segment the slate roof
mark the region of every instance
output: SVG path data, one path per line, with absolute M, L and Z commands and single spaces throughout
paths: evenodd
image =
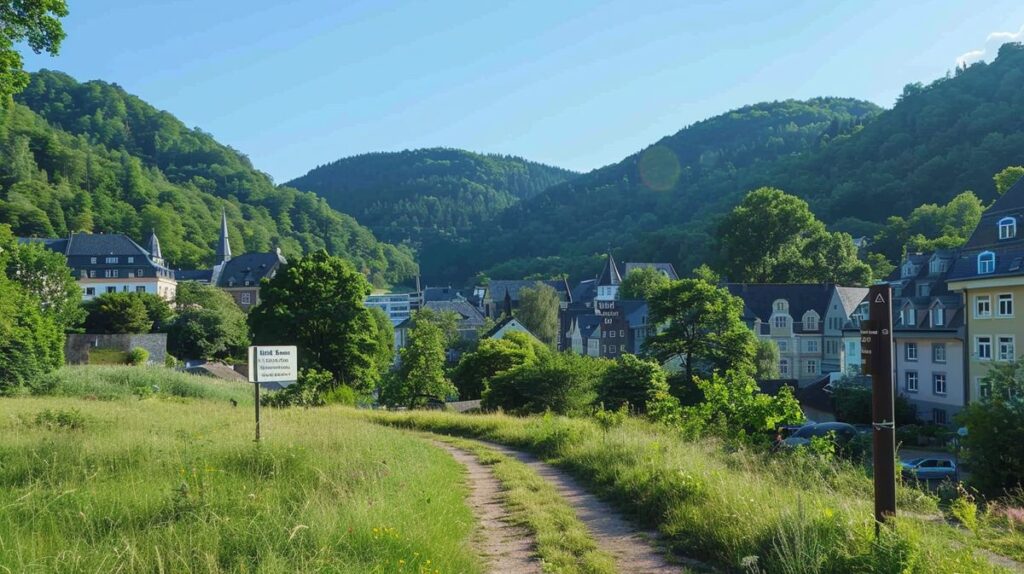
M 206 269 L 202 270 L 175 270 L 175 278 L 180 281 L 196 281 L 209 283 L 212 279 L 212 269 Z
M 572 291 L 572 302 L 583 303 L 593 300 L 596 296 L 596 279 L 590 279 L 579 282 L 577 286 Z
M 979 223 L 966 243 L 961 249 L 946 279 L 950 281 L 978 279 L 986 279 L 994 277 L 1024 275 L 1024 177 L 1010 188 L 989 208 L 984 212 Z M 977 264 L 978 255 L 985 251 L 992 251 L 995 255 L 995 270 L 991 273 L 979 274 Z M 1009 216 L 1016 220 L 1016 236 L 1008 239 L 999 239 L 998 225 L 1000 220 Z
M 823 320 L 827 312 L 829 303 L 836 286 L 830 283 L 800 284 L 762 284 L 726 283 L 724 285 L 732 295 L 740 297 L 745 303 L 744 320 L 760 319 L 762 323 L 767 323 L 773 312 L 773 303 L 779 299 L 785 299 L 789 305 L 789 314 L 793 319 L 798 331 L 803 316 L 809 309 L 818 312 L 819 318 Z
M 621 284 L 622 278 L 614 259 L 611 253 L 609 252 L 606 260 L 605 265 L 597 279 L 597 286 L 615 286 Z
M 848 317 L 853 314 L 856 309 L 864 300 L 868 292 L 868 288 L 835 286 L 845 315 Z
M 572 301 L 572 296 L 566 279 L 555 279 L 553 280 L 490 280 L 488 287 L 488 297 L 493 301 L 503 301 L 507 289 L 513 302 L 519 301 L 519 290 L 525 287 L 532 288 L 539 282 L 545 284 L 555 289 L 562 301 Z
M 18 237 L 17 242 L 24 244 L 29 244 L 38 243 L 53 251 L 65 254 L 67 246 L 68 238 L 26 238 Z
M 463 298 L 459 292 L 450 286 L 445 287 L 425 287 L 423 290 L 423 301 L 426 302 L 453 301 L 458 300 Z
M 149 256 L 149 252 L 127 236 L 122 234 L 96 234 L 74 233 L 68 238 L 65 248 L 65 255 L 70 256 L 132 255 L 142 255 Z
M 954 250 L 937 250 L 931 253 L 909 255 L 890 276 L 888 280 L 894 291 L 893 304 L 894 331 L 927 330 L 954 331 L 963 326 L 964 310 L 962 297 L 948 289 L 946 278 L 950 272 L 949 266 L 946 271 L 932 272 L 930 265 L 933 259 L 945 260 L 951 267 L 958 256 Z M 939 303 L 945 308 L 943 326 L 935 328 L 931 326 L 929 311 L 935 303 Z M 909 308 L 915 308 L 915 325 L 908 325 L 899 323 L 900 312 Z M 908 261 L 916 265 L 916 272 L 904 277 L 904 268 Z M 927 284 L 928 295 L 920 295 L 919 288 Z
M 591 338 L 594 332 L 601 324 L 602 317 L 595 315 L 582 315 L 576 318 L 577 324 L 580 330 L 584 342 Z
M 247 253 L 231 259 L 222 268 L 217 283 L 217 287 L 233 287 L 258 286 L 262 279 L 272 277 L 280 265 L 288 262 L 279 252 L 270 252 L 268 253 Z
M 645 262 L 627 262 L 625 265 L 625 275 L 628 275 L 633 269 L 650 268 L 663 272 L 670 280 L 678 280 L 679 276 L 671 263 Z
M 485 319 L 478 309 L 466 300 L 456 300 L 454 301 L 430 301 L 424 303 L 424 307 L 439 312 L 453 312 L 461 316 L 457 327 L 461 330 L 476 329 L 482 327 L 485 323 Z
M 528 333 L 533 337 L 536 338 L 529 329 L 514 317 L 506 316 L 497 323 L 480 337 L 482 339 L 486 339 L 491 337 L 500 330 L 512 322 L 516 322 Z

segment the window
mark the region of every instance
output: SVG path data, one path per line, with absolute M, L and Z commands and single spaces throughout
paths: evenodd
M 127 285 L 123 285 L 122 288 L 122 292 L 123 292 L 127 293 L 129 290 L 129 286 Z
M 247 292 L 240 294 L 240 303 L 246 305 L 251 304 L 251 294 Z
M 940 327 L 944 325 L 944 308 L 940 306 L 935 306 L 931 311 L 931 322 L 933 327 Z
M 135 291 L 135 292 L 140 293 L 144 293 L 147 291 L 146 290 L 145 286 L 136 286 Z
M 918 392 L 918 373 L 915 371 L 905 371 L 905 390 L 908 392 Z
M 88 296 L 94 296 L 95 294 L 95 288 L 91 287 L 87 287 L 84 293 Z
M 803 317 L 804 330 L 811 331 L 816 331 L 818 328 L 818 316 L 814 314 L 808 314 Z
M 976 357 L 981 360 L 990 360 L 992 355 L 992 342 L 990 336 L 976 336 Z
M 813 339 L 809 339 L 811 340 L 807 340 L 806 345 L 807 352 L 818 352 L 818 341 Z
M 806 373 L 809 375 L 813 375 L 817 373 L 818 369 L 817 365 L 817 361 L 813 360 L 808 360 L 806 363 Z
M 127 263 L 132 264 L 130 263 L 134 263 L 134 257 L 132 256 L 128 256 L 127 259 Z
M 785 311 L 786 309 L 786 304 L 785 302 L 780 300 L 781 301 L 776 301 L 775 306 L 776 311 Z
M 1015 342 L 1013 336 L 1000 336 L 998 339 L 998 359 L 1001 361 L 1012 361 L 1015 357 Z
M 616 332 L 615 330 L 611 330 L 609 333 L 609 337 L 611 338 L 615 338 L 616 336 Z
M 938 363 L 946 363 L 946 347 L 945 343 L 934 343 L 932 346 L 932 350 L 933 362 Z
M 947 386 L 946 375 L 943 373 L 934 373 L 933 376 L 933 390 L 936 395 L 947 395 Z
M 619 332 L 619 336 L 620 338 L 624 338 L 626 336 L 625 334 L 625 330 L 620 330 Z
M 1000 317 L 1013 317 L 1013 294 L 999 294 L 997 300 L 997 315 Z
M 974 314 L 975 318 L 987 318 L 991 316 L 991 300 L 989 295 L 981 295 L 975 297 L 975 312 Z
M 91 278 L 95 278 L 96 276 L 96 270 L 89 270 L 89 277 Z
M 918 297 L 926 297 L 930 295 L 930 285 L 926 283 L 918 284 Z
M 906 360 L 911 361 L 917 361 L 918 357 L 918 352 L 917 343 L 909 342 L 905 344 L 905 356 Z
M 998 224 L 999 234 L 999 239 L 1001 240 L 1014 238 L 1016 234 L 1016 220 L 1012 217 L 1006 217 L 999 220 Z
M 946 410 L 937 408 L 933 410 L 933 424 L 943 425 L 947 424 Z
M 136 275 L 138 277 L 143 277 L 144 275 L 144 269 L 138 269 Z
M 979 383 L 979 394 L 981 398 L 989 398 L 991 395 L 991 383 Z
M 780 352 L 788 352 L 788 341 L 783 340 L 779 340 L 777 343 Z
M 97 258 L 95 257 L 90 257 L 90 263 L 92 264 L 96 264 L 97 262 Z
M 106 257 L 105 259 L 105 263 L 110 264 L 114 264 L 118 263 L 118 258 L 116 257 Z
M 788 324 L 786 316 L 777 316 L 774 320 L 774 326 L 777 328 L 786 328 Z
M 622 352 L 625 352 L 625 345 L 620 345 L 619 349 L 621 353 Z
M 779 371 L 781 377 L 788 377 L 790 374 L 790 363 L 788 359 L 780 359 L 779 364 Z
M 995 270 L 995 253 L 988 251 L 978 254 L 977 263 L 978 274 L 984 274 L 993 273 Z
M 917 322 L 916 315 L 916 311 L 913 307 L 908 307 L 905 311 L 905 325 L 912 326 L 916 326 Z
M 115 293 L 116 291 L 116 287 L 114 286 L 107 286 L 106 289 L 106 293 Z

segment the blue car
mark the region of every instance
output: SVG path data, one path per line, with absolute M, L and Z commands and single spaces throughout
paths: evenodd
M 927 482 L 930 481 L 939 481 L 947 479 L 957 481 L 959 477 L 957 465 L 952 460 L 939 458 L 925 458 L 923 457 L 901 462 L 901 471 L 904 478 L 909 479 L 914 479 Z

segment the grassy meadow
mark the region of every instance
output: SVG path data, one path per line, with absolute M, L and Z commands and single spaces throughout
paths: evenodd
M 361 415 L 378 423 L 459 436 L 486 439 L 530 451 L 567 470 L 646 526 L 659 529 L 679 554 L 714 562 L 727 568 L 749 572 L 792 573 L 841 572 L 946 573 L 995 572 L 1002 571 L 973 549 L 979 542 L 944 522 L 935 499 L 915 489 L 900 487 L 898 505 L 903 515 L 875 538 L 870 479 L 859 469 L 846 463 L 822 462 L 810 456 L 785 453 L 772 457 L 727 447 L 713 440 L 687 442 L 667 428 L 632 419 L 605 427 L 593 420 L 546 416 L 463 415 L 434 412 L 371 413 Z
M 479 572 L 482 568 L 469 544 L 474 522 L 468 506 L 462 468 L 444 452 L 407 433 L 370 424 L 332 409 L 264 409 L 264 443 L 254 444 L 251 386 L 215 382 L 156 368 L 129 367 L 66 368 L 53 375 L 46 389 L 61 396 L 0 398 L 0 572 L 269 572 L 405 572 L 420 573 Z M 232 408 L 229 397 L 244 403 Z

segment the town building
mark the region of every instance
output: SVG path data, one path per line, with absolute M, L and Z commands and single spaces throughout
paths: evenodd
M 867 288 L 845 287 L 828 283 L 806 284 L 760 284 L 726 283 L 725 288 L 744 301 L 743 320 L 759 338 L 776 342 L 780 357 L 779 368 L 782 379 L 797 379 L 801 387 L 809 385 L 821 379 L 826 374 L 840 371 L 843 345 L 843 328 L 867 293 Z
M 474 289 L 474 294 L 480 303 L 480 310 L 486 316 L 496 320 L 504 314 L 504 302 L 506 294 L 510 297 L 513 310 L 519 307 L 521 288 L 533 288 L 539 283 L 552 287 L 559 296 L 560 304 L 560 309 L 565 309 L 572 301 L 572 294 L 566 279 L 558 279 L 556 280 L 492 280 L 485 286 L 481 286 Z
M 486 320 L 476 307 L 464 299 L 447 301 L 428 301 L 423 304 L 422 309 L 428 309 L 437 313 L 451 313 L 455 315 L 458 334 L 463 341 L 477 341 L 480 331 L 487 325 Z M 409 334 L 413 319 L 409 318 L 395 327 L 395 341 L 396 349 L 401 349 L 407 346 Z M 449 349 L 449 360 L 454 360 L 457 356 L 453 349 Z
M 415 305 L 415 294 L 407 293 L 382 293 L 380 294 L 371 294 L 364 301 L 366 308 L 376 308 L 380 309 L 388 316 L 394 327 L 411 317 L 412 311 Z
M 83 300 L 88 301 L 106 293 L 151 293 L 173 303 L 175 297 L 177 284 L 175 273 L 165 265 L 157 236 L 152 232 L 149 239 L 149 249 L 144 248 L 124 234 L 104 234 L 72 233 L 66 238 L 19 238 L 22 243 L 40 243 L 48 249 L 62 254 L 66 257 L 72 274 L 82 291 Z
M 1024 317 L 1018 318 L 1015 311 L 1015 302 L 1024 296 L 1024 238 L 1021 234 L 1022 217 L 1024 217 L 1024 180 L 1018 180 L 984 212 L 978 225 L 955 259 L 946 277 L 949 290 L 961 293 L 966 310 L 964 314 L 963 337 L 965 344 L 965 403 L 987 396 L 992 391 L 982 380 L 994 363 L 1016 360 L 1016 341 L 1024 338 Z

